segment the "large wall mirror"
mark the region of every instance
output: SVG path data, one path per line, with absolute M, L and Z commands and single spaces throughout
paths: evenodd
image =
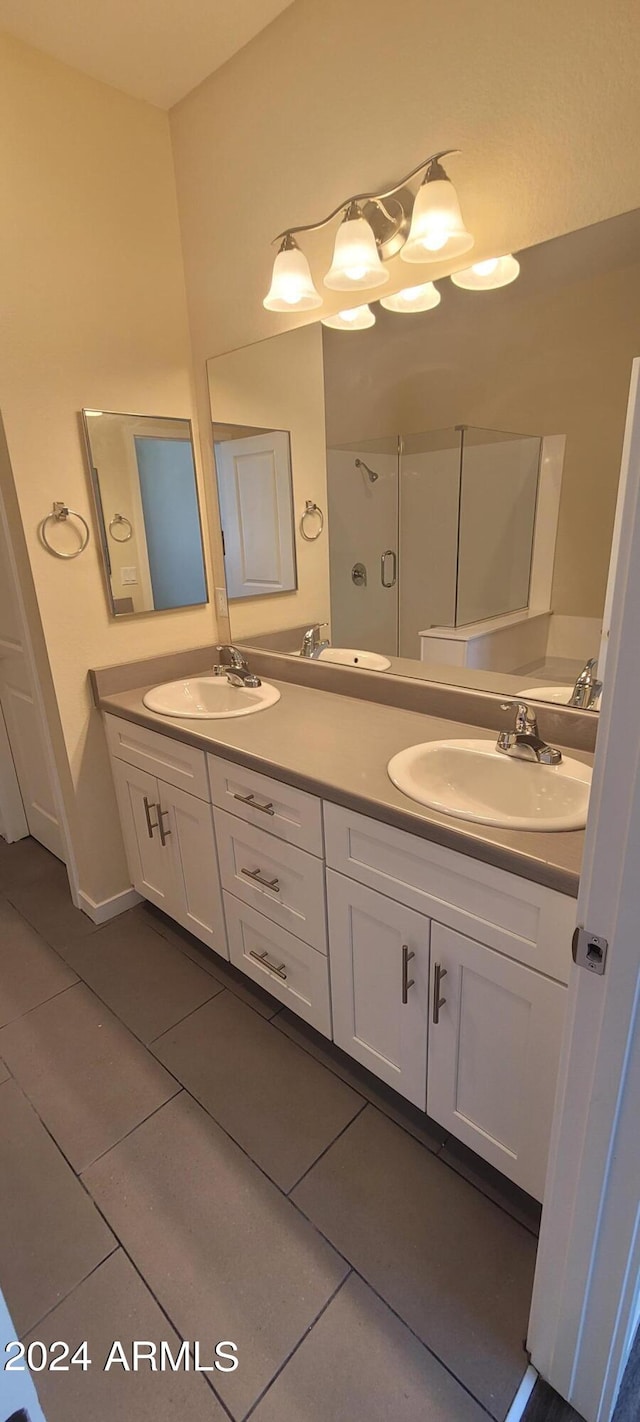
M 421 313 L 396 314 L 374 304 L 375 326 L 359 331 L 329 329 L 316 322 L 208 362 L 212 418 L 290 430 L 298 585 L 288 598 L 249 598 L 231 608 L 232 639 L 299 654 L 302 632 L 313 622 L 324 622 L 322 659 L 348 660 L 414 676 L 568 704 L 585 663 L 598 659 L 632 359 L 640 352 L 640 212 L 632 212 L 518 253 L 520 276 L 502 289 L 470 292 L 442 279 L 438 306 Z M 324 530 L 312 544 L 300 538 L 300 519 L 308 499 L 325 512 Z M 580 701 L 598 710 L 596 685 Z
M 82 414 L 111 611 L 114 616 L 156 612 L 207 603 L 208 599 L 200 514 L 190 420 L 86 410 Z

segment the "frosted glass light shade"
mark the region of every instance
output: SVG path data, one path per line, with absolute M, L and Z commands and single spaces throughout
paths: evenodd
M 307 258 L 296 244 L 288 245 L 283 244 L 274 261 L 271 285 L 263 304 L 266 309 L 281 312 L 310 310 L 315 309 L 322 305 L 322 298 L 314 285 Z
M 393 295 L 379 299 L 380 303 L 384 308 L 397 313 L 412 313 L 424 312 L 436 307 L 441 302 L 441 294 L 432 281 L 416 286 L 406 288 Z
M 344 310 L 333 316 L 328 316 L 321 319 L 322 324 L 333 329 L 342 330 L 362 330 L 375 325 L 375 316 L 367 303 L 358 307 Z
M 465 227 L 456 191 L 452 183 L 446 178 L 431 179 L 427 178 L 416 195 L 408 238 L 400 253 L 402 260 L 411 263 L 422 263 L 435 260 L 441 260 L 462 254 L 472 247 L 474 239 Z
M 498 258 L 493 258 L 477 263 L 466 269 L 452 274 L 451 279 L 455 285 L 466 290 L 479 291 L 496 289 L 511 283 L 518 277 L 520 270 L 519 262 L 513 255 L 508 254 Z
M 366 219 L 357 210 L 354 216 L 347 215 L 341 224 L 336 235 L 332 264 L 323 281 L 329 289 L 341 291 L 365 289 L 386 284 L 389 279 L 389 273 L 384 267 L 378 251 L 373 231 Z

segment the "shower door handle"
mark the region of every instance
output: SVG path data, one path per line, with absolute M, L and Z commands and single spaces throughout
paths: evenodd
M 396 584 L 397 572 L 397 559 L 395 551 L 391 549 L 386 549 L 381 556 L 381 583 L 384 588 L 391 588 Z M 391 570 L 391 577 L 388 581 L 386 574 L 386 561 L 389 557 L 392 561 Z

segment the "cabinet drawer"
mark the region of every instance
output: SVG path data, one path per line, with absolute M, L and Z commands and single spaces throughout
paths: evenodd
M 210 753 L 207 757 L 212 800 L 216 805 L 286 841 L 319 857 L 323 856 L 322 802 L 316 797 L 259 773 L 227 761 Z
M 328 960 L 326 956 L 282 928 L 251 907 L 225 892 L 224 901 L 231 962 L 325 1036 L 331 1037 L 331 1017 Z
M 179 740 L 155 732 L 123 718 L 105 714 L 104 718 L 108 746 L 112 755 L 202 799 L 210 802 L 205 753 Z
M 222 883 L 223 887 L 323 953 L 327 952 L 325 911 L 324 867 L 322 862 L 306 852 L 285 843 L 274 836 L 243 822 L 215 807 L 214 812 Z
M 571 936 L 575 925 L 576 905 L 573 899 L 411 834 L 326 802 L 324 812 L 327 865 L 406 905 L 564 983 L 568 982 L 571 960 Z

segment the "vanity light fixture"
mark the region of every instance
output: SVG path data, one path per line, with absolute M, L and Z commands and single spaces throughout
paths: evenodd
M 323 283 L 331 290 L 356 292 L 387 284 L 390 275 L 382 264 L 398 253 L 410 263 L 447 259 L 467 251 L 474 242 L 464 225 L 456 192 L 440 161 L 460 150 L 446 150 L 430 156 L 390 188 L 382 192 L 355 195 L 342 202 L 326 217 L 318 222 L 290 227 L 273 240 L 280 245 L 274 263 L 271 287 L 263 303 L 267 309 L 278 311 L 309 310 L 321 305 L 321 298 L 314 284 L 307 260 L 296 242 L 296 235 L 321 229 L 342 214 L 342 221 L 336 236 L 332 263 Z M 424 171 L 424 180 L 416 197 L 410 183 Z
M 413 313 L 424 312 L 435 308 L 441 302 L 441 294 L 432 281 L 416 286 L 408 287 L 390 296 L 380 299 L 380 305 L 389 310 L 396 313 Z
M 456 191 L 440 161 L 442 154 L 435 157 L 430 161 L 424 178 L 415 199 L 409 235 L 400 255 L 403 260 L 410 263 L 423 263 L 427 261 L 442 260 L 463 254 L 473 246 L 474 239 L 465 227 Z
M 369 328 L 375 324 L 375 316 L 368 303 L 354 308 L 343 310 L 334 315 L 321 318 L 322 324 L 333 329 L 342 330 L 361 330 Z
M 451 280 L 457 286 L 463 289 L 473 291 L 481 291 L 497 289 L 512 282 L 518 277 L 520 270 L 519 262 L 513 255 L 508 254 L 501 257 L 488 259 L 477 263 L 466 269 L 451 274 Z
M 322 304 L 322 298 L 315 287 L 307 259 L 291 234 L 286 234 L 275 258 L 270 289 L 263 303 L 266 309 L 277 311 L 290 311 L 294 309 L 300 311 L 315 309 Z

